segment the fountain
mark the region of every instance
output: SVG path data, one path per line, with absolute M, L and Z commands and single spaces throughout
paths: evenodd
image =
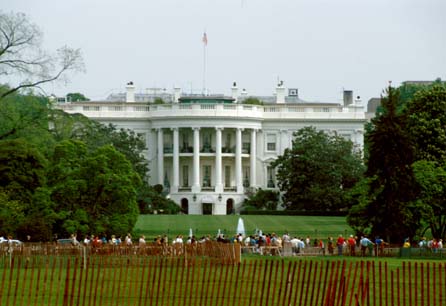
M 242 218 L 239 218 L 237 228 L 237 232 L 235 233 L 239 234 L 243 234 L 241 235 L 244 236 L 246 235 L 245 230 L 244 223 Z

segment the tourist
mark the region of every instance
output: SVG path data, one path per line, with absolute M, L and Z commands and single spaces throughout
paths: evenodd
M 342 235 L 339 235 L 339 236 L 336 243 L 338 251 L 338 255 L 341 256 L 343 255 L 343 251 L 345 240 Z
M 374 243 L 365 236 L 363 236 L 360 241 L 361 251 L 361 256 L 366 256 L 366 252 L 368 248 L 369 251 L 369 255 L 371 255 L 371 247 L 373 248 Z
M 328 237 L 327 245 L 328 251 L 330 255 L 333 255 L 334 251 L 334 242 L 332 237 Z
M 354 235 L 350 235 L 350 236 L 347 241 L 347 243 L 349 250 L 350 256 L 355 256 L 356 243 L 356 239 L 352 236 Z

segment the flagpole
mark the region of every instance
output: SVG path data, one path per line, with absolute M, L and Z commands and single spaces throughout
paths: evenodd
M 206 30 L 203 35 L 203 40 L 202 38 L 203 44 L 203 83 L 202 94 L 205 95 L 206 95 L 206 53 L 207 41 L 207 37 Z
M 207 45 L 203 44 L 203 85 L 202 94 L 205 95 L 206 93 L 206 46 Z

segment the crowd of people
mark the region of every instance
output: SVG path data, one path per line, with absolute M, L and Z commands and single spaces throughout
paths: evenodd
M 186 238 L 180 234 L 170 240 L 166 234 L 157 236 L 151 241 L 147 241 L 146 237 L 142 234 L 135 242 L 129 233 L 122 239 L 113 235 L 108 240 L 106 236 L 101 237 L 93 235 L 85 237 L 82 242 L 78 241 L 76 235 L 71 236 L 72 243 L 75 245 L 83 243 L 88 246 L 99 247 L 106 244 L 131 246 L 134 245 L 143 246 L 147 244 L 161 245 L 190 244 L 204 243 L 208 241 L 215 241 L 223 243 L 239 243 L 244 249 L 248 249 L 254 253 L 261 253 L 262 248 L 267 247 L 273 247 L 281 250 L 286 245 L 290 246 L 293 255 L 306 254 L 322 255 L 375 256 L 382 256 L 388 243 L 378 236 L 372 239 L 365 235 L 358 237 L 350 234 L 347 238 L 340 234 L 337 238 L 329 237 L 325 239 L 311 239 L 309 235 L 305 238 L 298 236 L 291 236 L 288 232 L 282 235 L 278 235 L 274 232 L 265 234 L 258 232 L 252 235 L 244 235 L 240 233 L 227 238 L 224 234 L 218 234 L 214 237 L 207 235 L 198 238 L 193 235 Z M 413 244 L 407 239 L 404 241 L 403 248 L 415 246 L 428 250 L 435 253 L 443 248 L 443 243 L 442 239 L 426 239 L 424 236 L 418 243 Z

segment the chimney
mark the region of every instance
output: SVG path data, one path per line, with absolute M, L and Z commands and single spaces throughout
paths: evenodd
M 363 106 L 362 101 L 360 96 L 357 96 L 355 100 L 355 105 L 359 107 L 362 107 Z
M 135 87 L 132 81 L 131 81 L 127 83 L 126 88 L 126 102 L 135 102 Z
M 233 82 L 233 85 L 231 89 L 231 96 L 234 100 L 234 103 L 237 103 L 238 101 L 238 90 L 237 83 L 235 82 Z
M 353 102 L 353 91 L 349 90 L 344 90 L 343 93 L 343 99 L 344 107 L 345 107 L 352 104 Z
M 283 81 L 280 81 L 277 86 L 276 89 L 276 103 L 281 104 L 285 103 L 285 92 L 286 90 L 284 86 L 283 85 Z
M 179 99 L 181 95 L 181 88 L 179 87 L 174 87 L 174 96 L 173 103 L 178 103 L 179 101 Z

